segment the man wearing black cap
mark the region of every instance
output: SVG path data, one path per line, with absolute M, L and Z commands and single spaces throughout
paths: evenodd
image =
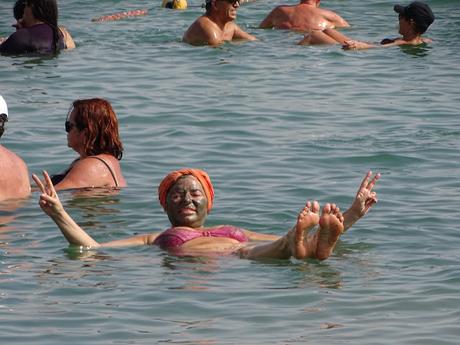
M 30 193 L 30 186 L 29 175 L 27 167 L 23 160 L 15 154 L 0 144 L 0 201 L 8 199 L 14 199 L 27 197 Z M 4 131 L 4 126 L 8 119 L 8 110 L 7 105 L 3 97 L 0 94 L 0 138 Z
M 426 3 L 416 1 L 406 6 L 398 5 L 394 6 L 394 11 L 399 14 L 399 33 L 403 36 L 392 39 L 385 39 L 380 42 L 380 46 L 385 47 L 404 45 L 418 45 L 432 42 L 431 39 L 420 37 L 433 22 L 435 18 L 430 8 Z M 342 44 L 344 49 L 366 49 L 376 47 L 378 45 L 370 44 L 365 42 L 353 40 L 337 31 L 333 29 L 325 29 L 327 30 L 312 33 L 306 36 L 299 44 Z
M 238 7 L 240 6 L 240 0 L 206 0 L 206 13 L 198 18 L 188 29 L 183 36 L 183 42 L 195 45 L 207 45 L 216 46 L 226 41 L 239 40 L 256 40 L 256 38 L 242 30 L 235 22 Z

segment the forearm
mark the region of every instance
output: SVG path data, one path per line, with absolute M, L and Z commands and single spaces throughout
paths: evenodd
M 82 246 L 90 248 L 95 248 L 100 247 L 100 244 L 96 241 L 83 230 L 70 216 L 64 209 L 59 214 L 51 216 L 53 220 L 59 228 L 64 236 L 70 244 Z
M 236 26 L 235 30 L 233 34 L 233 39 L 236 40 L 246 40 L 253 41 L 258 39 L 254 36 L 242 30 L 240 27 Z
M 254 241 L 273 241 L 277 240 L 282 237 L 276 235 L 266 234 L 254 232 L 246 230 L 244 230 L 245 233 L 249 240 Z
M 245 32 L 243 32 L 236 35 L 234 35 L 233 39 L 237 40 L 241 40 L 254 41 L 258 39 L 254 36 Z
M 322 32 L 325 34 L 336 41 L 337 42 L 341 44 L 345 44 L 346 41 L 351 39 L 350 38 L 338 31 L 334 29 L 326 29 Z
M 262 259 L 266 258 L 279 259 L 287 259 L 291 257 L 292 253 L 290 249 L 289 242 L 286 235 L 283 237 L 279 237 L 277 240 L 270 242 L 253 246 L 248 246 L 239 250 L 240 256 L 247 259 Z
M 344 218 L 344 232 L 349 229 L 352 225 L 358 221 L 361 217 L 359 214 L 350 207 L 349 209 L 342 214 Z
M 155 239 L 157 238 L 160 233 L 152 233 L 154 234 L 140 235 L 136 236 L 125 239 L 116 240 L 108 242 L 103 243 L 102 242 L 101 247 L 106 247 L 115 248 L 132 246 L 151 245 L 153 244 Z

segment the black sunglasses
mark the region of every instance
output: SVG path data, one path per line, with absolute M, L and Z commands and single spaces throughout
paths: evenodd
M 237 2 L 239 6 L 241 4 L 241 0 L 223 0 L 233 5 L 237 4 Z
M 67 120 L 65 122 L 65 130 L 68 134 L 76 125 Z

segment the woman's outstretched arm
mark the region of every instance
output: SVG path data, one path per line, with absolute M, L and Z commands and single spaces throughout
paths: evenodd
M 77 224 L 64 209 L 62 203 L 61 203 L 48 173 L 45 170 L 43 173 L 45 185 L 43 183 L 35 174 L 31 174 L 34 180 L 41 192 L 39 203 L 42 210 L 54 221 L 70 244 L 81 246 L 88 248 L 111 247 L 121 247 L 152 244 L 158 234 L 153 234 L 141 235 L 119 240 L 103 243 L 98 243 Z
M 280 238 L 281 236 L 269 234 L 255 232 L 247 230 L 243 230 L 246 235 L 250 241 L 274 241 Z
M 39 200 L 39 204 L 42 210 L 54 221 L 70 244 L 82 246 L 90 248 L 99 248 L 101 245 L 85 232 L 70 216 L 63 207 L 62 203 L 61 203 L 48 173 L 44 170 L 43 174 L 46 187 L 42 182 L 35 174 L 31 174 L 33 179 L 42 193 Z

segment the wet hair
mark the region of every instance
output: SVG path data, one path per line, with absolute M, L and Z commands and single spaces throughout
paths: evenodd
M 26 2 L 23 0 L 17 0 L 13 8 L 13 13 L 14 17 L 17 21 L 21 19 L 22 19 L 24 12 Z
M 56 0 L 25 0 L 25 4 L 31 7 L 33 15 L 37 19 L 43 22 L 51 27 L 53 31 L 53 51 L 56 52 L 59 50 L 59 41 L 61 37 L 60 31 L 58 27 L 58 9 L 57 5 Z
M 5 114 L 0 114 L 0 138 L 1 138 L 4 132 L 5 127 L 4 129 L 5 122 L 9 121 L 7 119 L 7 115 Z
M 103 99 L 97 98 L 85 99 L 74 101 L 71 109 L 74 113 L 74 119 L 76 126 L 80 131 L 85 130 L 86 136 L 84 144 L 84 151 L 87 156 L 102 154 L 109 154 L 121 160 L 123 151 L 123 147 L 119 136 L 118 121 L 115 113 L 109 102 Z

